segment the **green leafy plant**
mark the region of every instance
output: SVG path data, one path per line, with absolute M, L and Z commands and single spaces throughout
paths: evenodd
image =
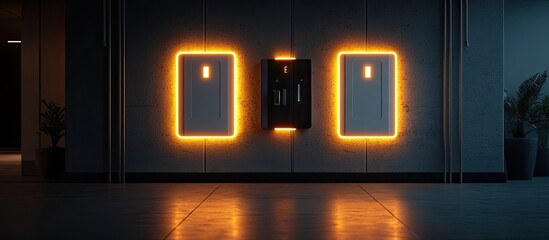
M 518 88 L 515 96 L 508 94 L 504 100 L 504 109 L 505 115 L 511 125 L 512 132 L 512 136 L 516 138 L 521 138 L 525 137 L 527 133 L 531 131 L 527 129 L 530 123 L 535 122 L 531 119 L 534 106 L 539 103 L 539 95 L 547 79 L 547 71 L 535 74 L 523 82 Z
M 530 119 L 532 124 L 535 128 L 537 132 L 538 138 L 538 146 L 542 148 L 549 148 L 549 96 L 547 95 L 540 99 L 540 102 L 533 107 L 531 113 Z
M 40 102 L 46 107 L 45 112 L 40 113 L 40 123 L 39 130 L 51 138 L 52 148 L 56 148 L 58 143 L 65 134 L 66 125 L 65 124 L 65 108 L 59 106 L 54 102 L 50 100 L 50 102 L 43 98 Z

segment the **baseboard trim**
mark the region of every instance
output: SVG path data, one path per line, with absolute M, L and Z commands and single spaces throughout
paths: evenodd
M 301 173 L 268 173 L 126 173 L 126 182 L 131 183 L 146 183 L 153 182 L 157 183 L 168 182 L 209 183 L 227 182 L 228 183 L 352 183 L 356 182 L 373 183 L 444 183 L 444 173 Z M 506 182 L 506 177 L 505 173 L 463 173 L 463 183 L 502 183 Z M 107 182 L 107 173 L 66 173 L 62 180 L 66 182 Z M 455 173 L 451 176 L 454 183 L 460 183 L 460 175 Z M 112 182 L 118 182 L 118 176 L 113 175 Z

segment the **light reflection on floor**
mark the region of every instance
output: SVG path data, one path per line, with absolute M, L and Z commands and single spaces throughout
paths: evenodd
M 10 163 L 17 162 L 21 161 L 21 154 L 19 153 L 0 153 L 0 163 Z
M 24 179 L 21 176 L 21 153 L 0 153 L 0 182 L 20 182 Z M 36 178 L 31 179 L 35 180 Z
M 182 183 L 150 184 L 117 184 L 13 183 L 0 182 L 0 239 L 229 239 L 467 239 L 547 239 L 549 232 L 549 178 L 536 178 L 531 181 L 511 181 L 505 184 L 355 184 L 266 184 L 262 183 L 240 184 L 192 184 Z
M 253 184 L 249 185 L 235 184 L 224 184 L 214 193 L 190 216 L 170 235 L 171 239 L 193 239 L 197 236 L 206 239 L 347 239 L 361 239 L 366 236 L 375 236 L 375 239 L 414 239 L 414 234 L 360 188 L 355 184 Z

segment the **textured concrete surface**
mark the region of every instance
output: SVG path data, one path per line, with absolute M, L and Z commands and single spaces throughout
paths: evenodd
M 511 181 L 504 184 L 316 184 L 88 184 L 22 183 L 0 183 L 0 238 L 4 240 L 17 239 L 426 239 L 546 239 L 549 234 L 549 178 L 536 178 L 530 181 Z
M 442 56 L 443 6 L 441 1 L 368 1 L 368 50 L 375 50 L 394 49 L 398 55 L 399 63 L 399 103 L 398 107 L 400 123 L 397 137 L 394 141 L 368 140 L 368 171 L 375 172 L 443 172 L 442 125 Z
M 107 101 L 108 95 L 106 73 L 106 62 L 105 49 L 103 45 L 103 7 L 101 3 L 92 1 L 81 1 L 77 2 L 67 1 L 66 26 L 66 103 L 67 134 L 66 139 L 66 170 L 77 172 L 100 172 L 105 170 L 108 133 L 107 128 L 108 105 Z
M 464 48 L 463 65 L 463 170 L 467 172 L 504 172 L 503 158 L 503 139 L 504 135 L 502 94 L 504 73 L 504 50 L 503 1 L 492 0 L 490 1 L 471 1 L 469 8 L 469 46 Z M 455 169 L 460 169 L 456 162 Z

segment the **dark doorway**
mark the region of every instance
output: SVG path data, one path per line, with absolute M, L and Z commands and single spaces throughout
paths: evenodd
M 17 42 L 21 39 L 21 9 L 20 4 L 16 1 L 0 1 L 0 151 L 20 151 L 21 147 L 21 43 Z

